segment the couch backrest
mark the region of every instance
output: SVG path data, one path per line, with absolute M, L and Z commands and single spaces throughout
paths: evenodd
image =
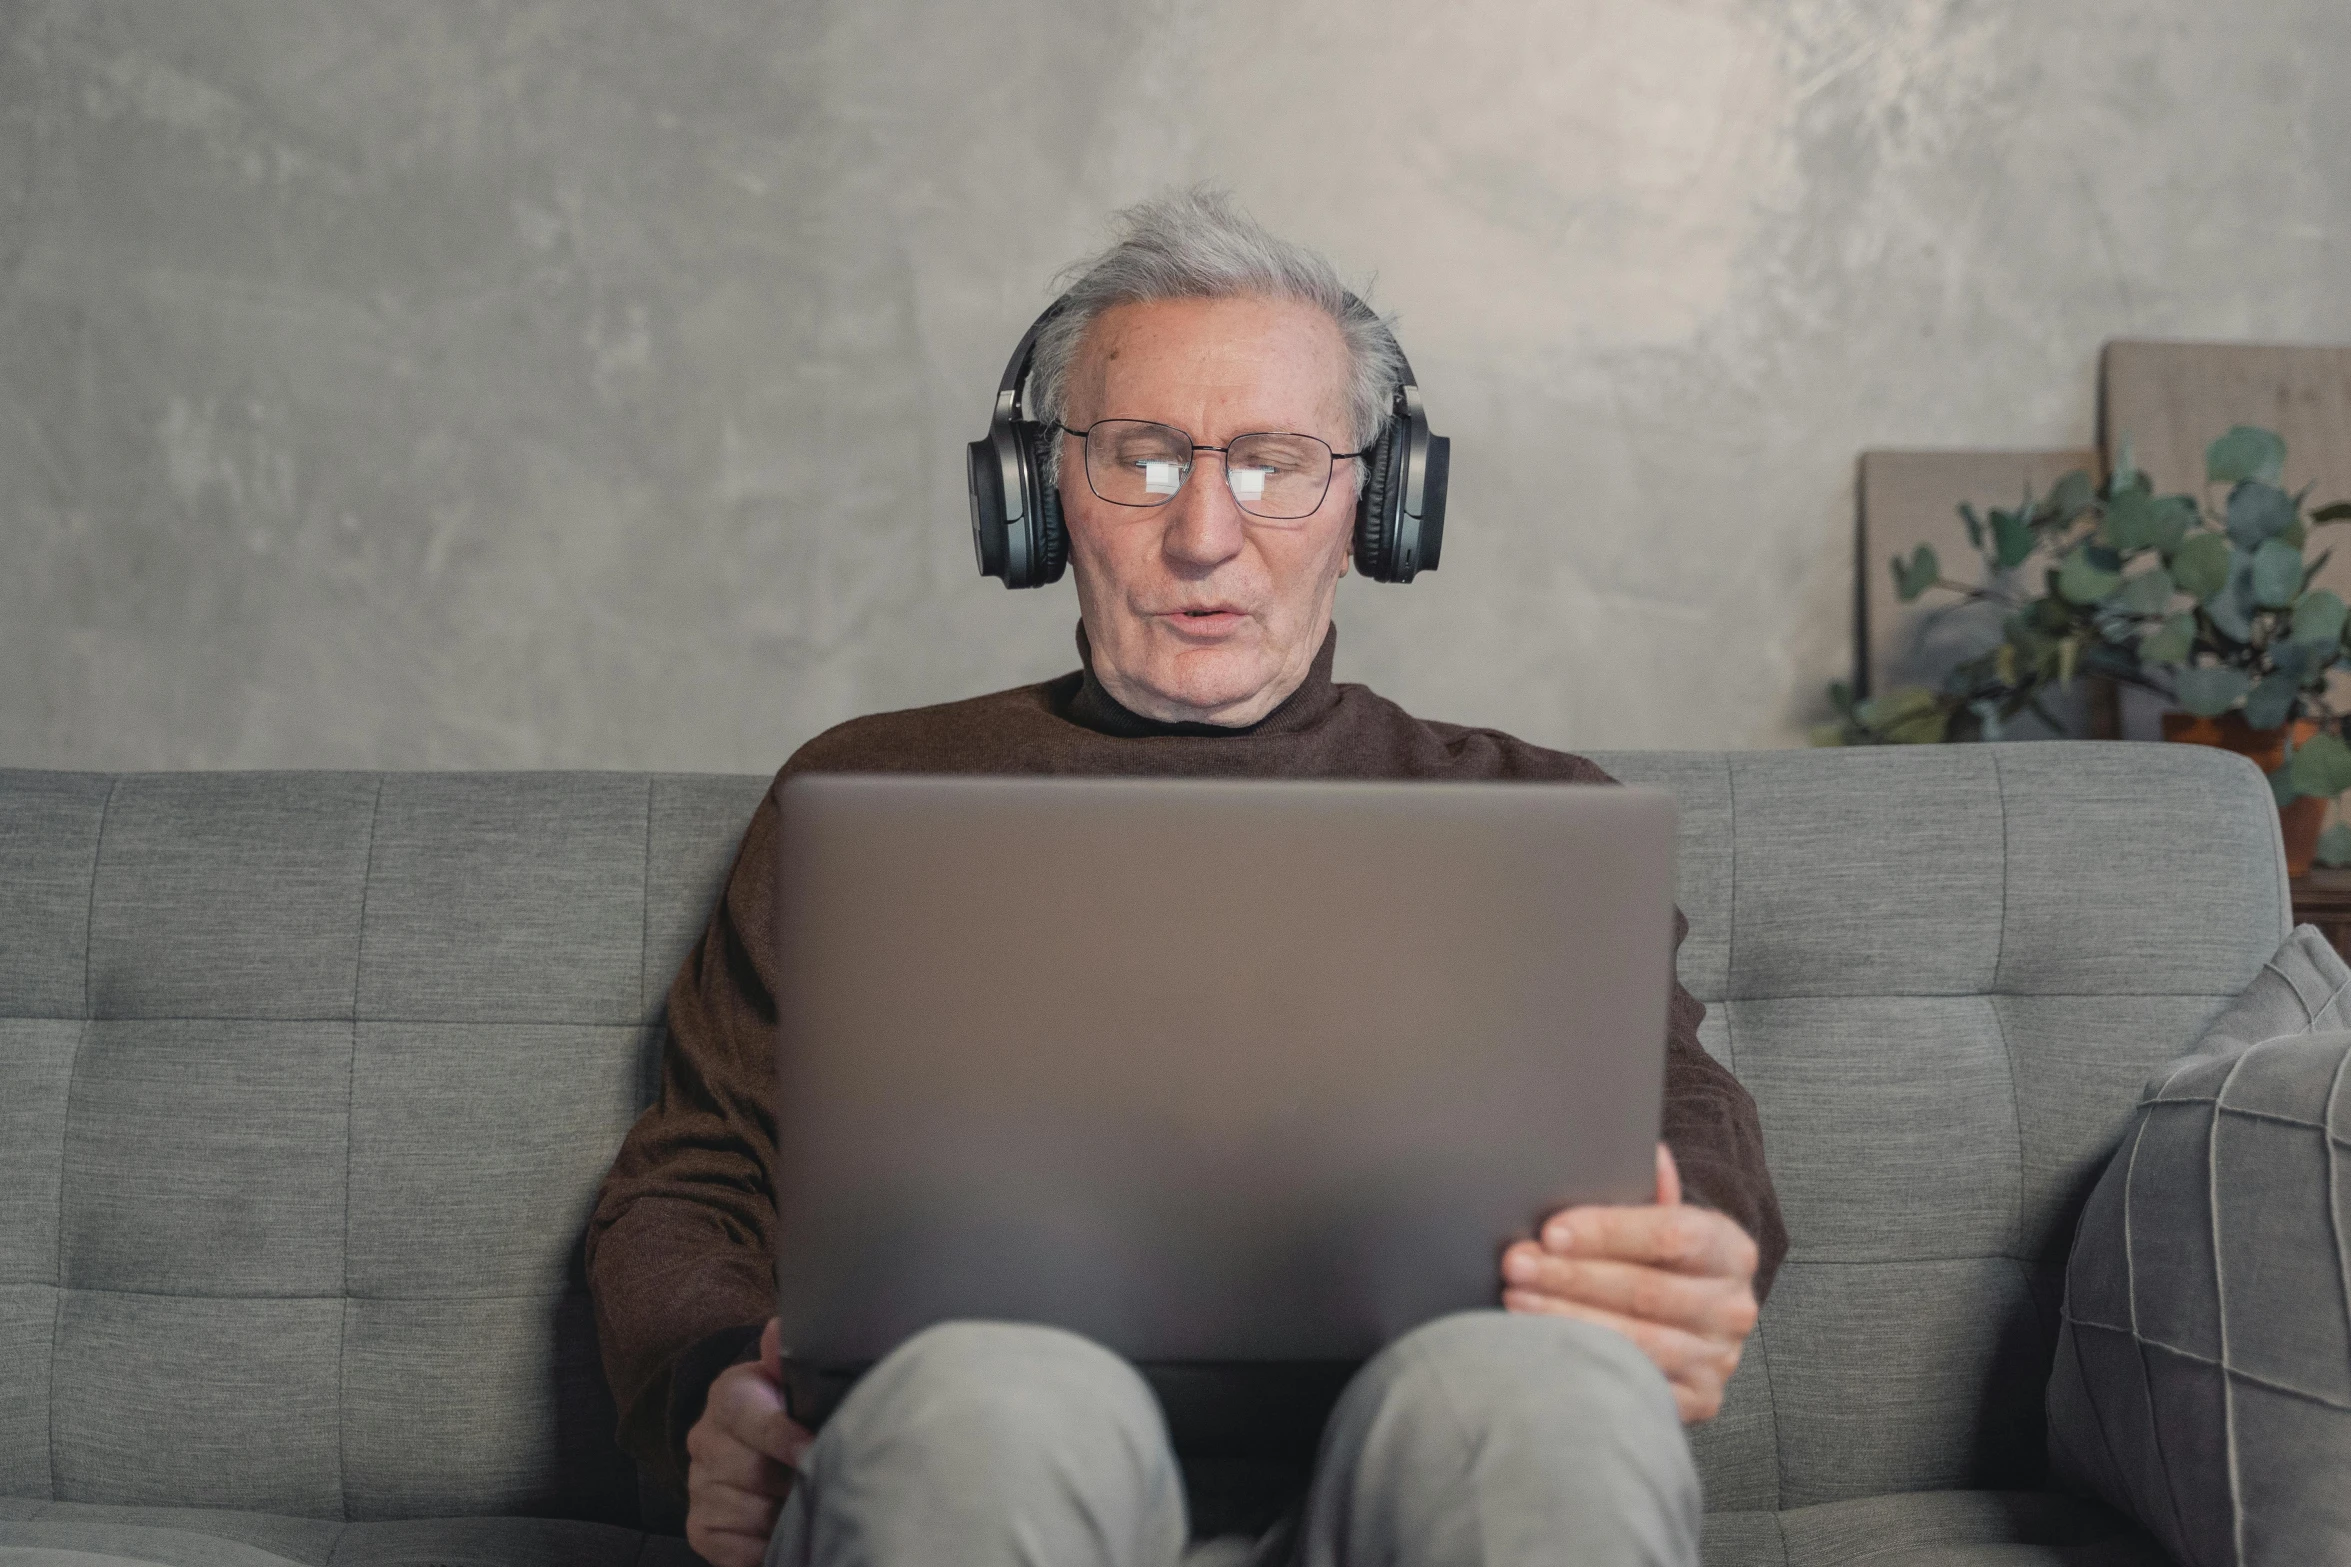
M 652 1084 L 662 998 L 766 780 L 601 774 L 0 774 L 0 1494 L 374 1518 L 479 1512 L 626 1516 L 634 1487 L 616 1452 L 579 1266 L 579 1240 L 599 1176 Z M 1618 776 L 1671 788 L 1683 806 L 1680 901 L 1693 922 L 1681 973 L 1710 1009 L 1704 1040 L 1756 1093 L 1795 1248 L 1722 1417 L 1698 1436 L 1712 1507 L 1752 1507 L 2037 1476 L 2039 1391 L 2069 1220 L 2148 1068 L 2183 1048 L 2284 937 L 2285 892 L 2267 786 L 2244 762 L 2188 747 L 2045 745 L 1838 753 L 1602 756 Z

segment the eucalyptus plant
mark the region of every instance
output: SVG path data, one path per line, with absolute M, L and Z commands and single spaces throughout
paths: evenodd
M 1860 701 L 1842 683 L 1829 688 L 1838 721 L 1814 732 L 1819 744 L 1860 744 L 1995 739 L 2027 712 L 2062 734 L 2046 698 L 2085 674 L 2144 689 L 2191 713 L 2212 718 L 2236 709 L 2254 731 L 2309 717 L 2323 726 L 2271 778 L 2281 804 L 2300 796 L 2337 797 L 2351 787 L 2351 752 L 2327 690 L 2329 672 L 2351 664 L 2351 628 L 2341 596 L 2311 584 L 2329 554 L 2308 555 L 2317 527 L 2351 519 L 2351 501 L 2305 511 L 2307 495 L 2282 488 L 2286 445 L 2274 431 L 2239 425 L 2206 449 L 2207 495 L 2158 495 L 2124 443 L 2120 461 L 2102 486 L 2078 470 L 2011 510 L 1958 508 L 1982 568 L 1975 584 L 1951 579 L 1930 545 L 1890 562 L 1898 598 L 1910 603 L 1933 591 L 1999 607 L 2002 633 L 1996 645 L 1953 666 L 1938 689 L 1907 685 Z M 2336 824 L 2321 849 L 2328 862 L 2351 861 L 2351 827 Z

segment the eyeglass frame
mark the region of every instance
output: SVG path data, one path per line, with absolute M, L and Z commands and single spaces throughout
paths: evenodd
M 1335 451 L 1321 438 L 1302 431 L 1255 431 L 1239 433 L 1220 446 L 1195 442 L 1188 431 L 1162 421 L 1104 417 L 1081 431 L 1055 419 L 1054 429 L 1085 442 L 1093 430 L 1107 423 L 1131 423 L 1169 430 L 1182 437 L 1195 457 L 1200 452 L 1214 452 L 1227 457 L 1227 491 L 1231 494 L 1229 452 L 1231 445 L 1258 435 L 1295 437 L 1324 445 L 1334 466 L 1338 461 L 1361 459 L 1369 453 L 1370 447 L 1350 452 Z M 1197 461 L 1187 461 L 1185 475 L 1175 491 L 1154 501 L 1124 502 L 1103 495 L 1094 482 L 1090 466 L 1080 453 L 1089 491 L 1104 503 L 1131 509 L 1159 509 L 1173 502 L 1188 483 Z M 1234 505 L 1245 514 L 1266 522 L 1303 522 L 1318 513 L 1330 490 L 1330 471 L 1326 470 L 1323 490 L 1310 510 L 1295 516 L 1274 517 L 1251 510 L 1233 493 Z

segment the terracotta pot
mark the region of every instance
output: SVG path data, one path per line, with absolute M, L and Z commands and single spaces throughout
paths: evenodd
M 2284 762 L 2286 733 L 2290 729 L 2297 748 L 2321 731 L 2317 721 L 2304 719 L 2272 729 L 2256 731 L 2247 726 L 2241 711 L 2232 710 L 2216 719 L 2175 711 L 2161 715 L 2164 740 L 2216 746 L 2250 758 L 2265 774 L 2276 770 Z M 2302 876 L 2312 868 L 2316 843 L 2322 829 L 2329 801 L 2303 796 L 2280 809 L 2281 829 L 2289 876 Z

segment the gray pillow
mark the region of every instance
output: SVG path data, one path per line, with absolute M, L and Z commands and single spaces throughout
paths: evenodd
M 2187 1567 L 2351 1563 L 2351 1088 L 2351 970 L 2313 927 L 2296 929 L 2248 990 L 2219 1017 L 2194 1050 L 2152 1078 L 2122 1144 L 2089 1198 L 2074 1241 L 2048 1407 L 2050 1455 L 2059 1478 L 2131 1515 Z

